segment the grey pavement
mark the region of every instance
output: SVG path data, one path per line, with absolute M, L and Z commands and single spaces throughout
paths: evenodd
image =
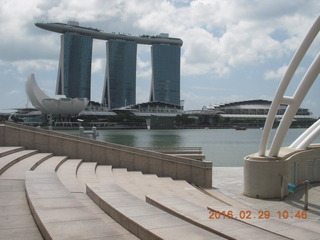
M 213 167 L 213 187 L 215 191 L 227 197 L 227 201 L 240 203 L 240 205 L 244 211 L 249 211 L 253 213 L 259 214 L 259 211 L 269 211 L 270 213 L 271 219 L 280 221 L 279 226 L 283 223 L 289 224 L 296 227 L 295 229 L 290 229 L 292 235 L 295 236 L 299 235 L 299 231 L 303 229 L 318 233 L 318 237 L 310 236 L 304 235 L 303 239 L 320 239 L 320 183 L 316 183 L 309 185 L 308 210 L 307 212 L 303 212 L 305 203 L 304 198 L 304 185 L 297 188 L 295 193 L 291 193 L 282 201 L 278 199 L 265 200 L 247 197 L 243 195 L 243 167 Z M 267 225 L 269 221 L 263 220 L 255 220 L 256 224 L 260 225 L 261 227 Z M 231 206 L 230 210 L 235 211 Z M 223 210 L 227 211 L 228 207 Z M 284 233 L 285 229 L 282 230 Z

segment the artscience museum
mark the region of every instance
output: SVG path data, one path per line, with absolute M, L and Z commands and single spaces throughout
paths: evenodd
M 69 118 L 77 115 L 84 110 L 88 103 L 88 99 L 84 98 L 68 98 L 63 95 L 56 95 L 52 98 L 47 95 L 43 90 L 41 90 L 36 82 L 34 74 L 30 74 L 25 84 L 26 93 L 29 100 L 35 108 L 43 114 L 53 115 L 60 118 Z

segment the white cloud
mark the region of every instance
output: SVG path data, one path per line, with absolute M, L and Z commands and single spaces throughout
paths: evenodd
M 28 60 L 16 61 L 11 64 L 17 69 L 17 71 L 23 74 L 27 74 L 34 73 L 41 70 L 42 71 L 50 71 L 56 69 L 58 69 L 58 61 L 56 60 L 50 60 L 41 59 L 37 60 Z
M 85 1 L 69 0 L 1 0 L 0 5 L 0 20 L 1 24 L 0 33 L 0 63 L 2 80 L 11 76 L 15 79 L 25 79 L 27 74 L 47 71 L 55 76 L 49 76 L 45 79 L 55 79 L 58 66 L 60 43 L 59 34 L 46 31 L 35 27 L 34 23 L 38 21 L 55 22 L 65 22 L 69 20 L 77 20 L 84 26 L 99 28 L 106 32 L 129 33 L 133 35 L 147 34 L 152 35 L 167 32 L 173 37 L 180 37 L 183 41 L 181 63 L 181 77 L 195 80 L 200 87 L 205 87 L 228 79 L 229 87 L 233 89 L 235 81 L 245 81 L 257 65 L 262 70 L 251 78 L 280 79 L 285 70 L 284 64 L 288 64 L 291 57 L 319 13 L 320 1 L 316 0 L 297 0 L 293 1 L 281 0 L 256 1 L 244 0 L 169 0 L 89 0 Z M 151 78 L 150 53 L 150 45 L 143 48 L 138 47 L 137 74 L 138 78 L 147 79 Z M 105 41 L 94 40 L 92 74 L 104 75 L 105 67 Z M 211 102 L 227 100 L 201 96 L 195 96 L 182 89 L 181 93 L 186 100 L 186 104 L 197 102 L 200 107 Z M 269 61 L 279 60 L 278 70 L 267 70 Z M 272 93 L 265 93 L 266 89 L 253 89 L 258 95 L 272 95 Z M 319 44 L 315 44 L 310 53 L 311 55 L 318 51 Z M 229 100 L 236 100 L 243 95 L 233 95 Z M 143 90 L 140 94 L 149 95 L 148 90 Z M 278 33 L 285 33 L 285 37 L 279 38 Z M 247 76 L 237 74 L 241 72 L 248 72 Z M 190 87 L 191 80 L 186 83 L 186 88 Z M 246 92 L 240 88 L 238 92 Z M 213 79 L 218 80 L 213 83 Z
M 20 41 L 25 45 L 30 46 L 36 41 L 38 45 L 37 49 L 46 52 L 50 49 L 54 49 L 49 56 L 56 59 L 60 42 L 58 36 L 29 25 L 35 19 L 45 18 L 49 21 L 59 21 L 78 20 L 86 26 L 99 27 L 108 32 L 117 29 L 116 32 L 129 31 L 133 34 L 157 34 L 161 32 L 168 32 L 171 36 L 182 38 L 184 42 L 183 49 L 182 74 L 201 74 L 205 71 L 214 73 L 220 77 L 229 73 L 231 69 L 248 64 L 253 64 L 273 58 L 282 56 L 287 50 L 295 50 L 305 32 L 305 26 L 301 26 L 301 20 L 306 24 L 312 23 L 313 18 L 307 15 L 292 15 L 301 8 L 306 9 L 305 3 L 301 6 L 297 3 L 282 1 L 267 1 L 249 2 L 244 0 L 240 1 L 203 0 L 187 1 L 182 4 L 183 7 L 175 7 L 178 3 L 161 0 L 150 1 L 144 0 L 133 0 L 129 1 L 121 0 L 110 1 L 90 0 L 83 2 L 72 0 L 60 0 L 49 3 L 43 0 L 24 1 L 20 0 L 7 0 L 1 5 L 3 14 L 1 18 L 5 23 L 0 31 L 1 36 L 9 36 L 2 38 L 6 46 L 11 41 Z M 269 36 L 278 28 L 285 29 L 289 28 L 288 37 L 284 42 L 277 41 Z M 30 34 L 31 29 L 42 37 L 37 39 Z M 103 53 L 104 44 L 100 44 L 98 48 L 100 54 Z M 25 16 L 22 18 L 16 16 Z
M 92 73 L 104 71 L 105 67 L 104 64 L 105 66 L 105 59 L 99 58 L 95 58 L 94 60 L 93 58 L 92 65 Z
M 275 70 L 270 70 L 264 73 L 264 79 L 267 80 L 275 80 L 280 81 L 284 75 L 288 68 L 288 66 L 287 65 L 283 65 L 283 66 Z M 302 73 L 303 73 L 307 70 L 303 67 L 302 66 L 298 67 L 295 73 L 295 75 Z
M 15 95 L 19 94 L 19 90 L 13 89 L 15 90 L 12 90 L 6 93 L 7 96 Z
M 265 71 L 264 78 L 266 80 L 275 80 L 280 81 L 285 73 L 288 67 L 289 66 L 285 65 L 281 67 L 276 70 L 270 70 L 266 72 Z

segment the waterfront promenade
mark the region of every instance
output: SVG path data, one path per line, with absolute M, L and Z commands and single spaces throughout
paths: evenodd
M 279 219 L 274 211 L 288 211 L 296 213 L 302 210 L 300 205 L 289 202 L 300 203 L 301 195 L 290 195 L 283 203 L 277 200 L 269 201 L 249 198 L 242 196 L 242 168 L 214 168 L 204 162 L 165 155 L 144 150 L 124 147 L 114 144 L 98 145 L 95 141 L 87 140 L 62 134 L 57 134 L 44 130 L 10 124 L 0 126 L 0 239 L 172 239 L 320 239 L 319 216 L 319 195 L 312 188 L 309 195 L 310 207 L 307 217 Z M 151 168 L 153 161 L 157 162 L 157 171 Z M 260 209 L 264 211 L 263 215 L 259 216 Z M 134 157 L 130 155 L 129 149 L 133 151 Z M 209 167 L 211 174 L 205 175 Z M 270 210 L 270 217 L 264 213 Z M 63 151 L 69 155 L 56 153 Z M 99 155 L 102 147 L 105 151 Z M 145 159 L 142 164 L 138 159 Z M 185 166 L 180 169 L 179 164 Z M 167 167 L 168 160 L 171 164 Z

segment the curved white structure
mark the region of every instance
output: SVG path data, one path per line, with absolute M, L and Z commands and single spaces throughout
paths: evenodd
M 269 111 L 261 141 L 258 154 L 253 154 L 244 158 L 244 195 L 251 197 L 267 199 L 268 198 L 278 198 L 282 199 L 289 194 L 287 187 L 288 182 L 298 185 L 307 179 L 309 182 L 320 181 L 320 144 L 314 144 L 310 145 L 320 134 L 320 119 L 310 127 L 288 147 L 282 147 L 283 140 L 293 120 L 294 116 L 310 88 L 318 76 L 320 71 L 320 51 L 316 56 L 303 77 L 293 96 L 284 96 L 288 86 L 303 57 L 318 34 L 320 30 L 320 16 L 319 16 L 298 49 L 290 63 L 288 68 L 279 86 Z M 271 130 L 280 104 L 285 104 L 287 107 L 275 135 L 271 146 L 270 151 L 266 151 Z
M 26 93 L 29 99 L 33 106 L 43 113 L 48 114 L 66 116 L 70 116 L 78 114 L 83 111 L 88 102 L 87 98 L 78 98 L 70 99 L 72 98 L 67 98 L 63 95 L 56 95 L 55 98 L 51 98 L 42 91 L 36 83 L 34 74 L 30 74 L 25 84 Z
M 259 156 L 265 156 L 267 145 L 272 127 L 280 104 L 286 104 L 288 106 L 274 137 L 268 156 L 271 157 L 277 157 L 285 136 L 296 113 L 302 102 L 315 80 L 318 76 L 320 71 L 320 51 L 316 56 L 302 79 L 293 96 L 284 96 L 290 82 L 301 61 L 312 43 L 320 31 L 320 15 L 318 17 L 303 41 L 292 59 L 286 72 L 279 86 L 273 101 L 271 105 L 265 125 L 260 145 L 259 152 Z M 311 127 L 289 147 L 291 148 L 304 149 L 320 134 L 320 123 L 318 122 Z

